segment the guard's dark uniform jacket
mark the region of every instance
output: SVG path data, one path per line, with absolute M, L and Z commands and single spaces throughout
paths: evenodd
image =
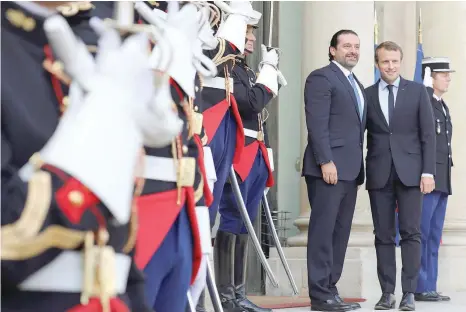
M 266 186 L 271 187 L 274 182 L 271 168 L 267 151 L 268 143 L 266 131 L 262 113 L 267 104 L 272 100 L 273 94 L 267 87 L 261 84 L 256 84 L 256 75 L 254 71 L 247 66 L 244 57 L 237 56 L 236 61 L 236 65 L 233 69 L 232 74 L 234 81 L 234 95 L 236 99 L 244 128 L 245 138 L 245 146 L 240 157 L 240 162 L 234 164 L 234 169 L 243 182 L 247 178 L 255 159 L 259 149 L 260 149 L 269 170 L 269 176 Z
M 118 296 L 109 298 L 112 311 L 151 311 L 144 306 L 143 276 L 131 260 L 135 236 L 135 228 L 127 224 L 119 226 L 112 222 L 113 218 L 108 209 L 102 205 L 97 197 L 77 180 L 54 167 L 45 165 L 31 179 L 28 185 L 19 178 L 18 171 L 31 157 L 43 147 L 56 129 L 61 113 L 65 109 L 67 91 L 62 82 L 67 78 L 54 62 L 43 28 L 44 18 L 33 14 L 11 1 L 1 5 L 1 55 L 2 153 L 1 157 L 2 241 L 1 269 L 2 277 L 2 311 L 62 312 L 75 307 L 77 311 L 103 311 L 99 299 L 91 295 L 88 305 L 81 305 L 81 280 L 72 277 L 78 267 L 63 260 L 68 259 L 81 259 L 87 234 L 98 229 L 108 232 L 108 244 L 115 250 L 117 263 L 122 262 L 128 265 L 118 266 L 112 274 L 116 281 L 122 281 L 127 290 L 118 290 Z M 90 5 L 75 6 L 75 13 L 69 21 L 76 33 L 93 34 L 85 31 L 87 21 L 92 14 Z M 83 38 L 85 42 L 95 46 L 97 38 L 93 37 Z M 72 192 L 82 194 L 82 200 L 73 200 Z M 50 267 L 62 269 L 47 272 Z
M 435 187 L 435 191 L 439 191 L 450 195 L 452 194 L 451 179 L 451 168 L 453 164 L 451 143 L 452 137 L 452 125 L 451 118 L 448 107 L 443 101 L 444 100 L 438 101 L 433 95 L 433 88 L 427 88 L 429 94 L 431 98 L 431 102 L 433 107 L 435 125 L 436 137 L 436 164 Z
M 205 50 L 204 54 L 210 58 L 217 66 L 218 74 L 213 80 L 217 82 L 223 80 L 223 85 L 214 86 L 205 84 L 203 90 L 203 99 L 204 103 L 203 110 L 203 124 L 208 140 L 208 145 L 215 135 L 218 128 L 227 111 L 230 109 L 234 117 L 237 124 L 236 135 L 236 145 L 233 163 L 237 163 L 244 145 L 244 135 L 242 121 L 235 98 L 233 94 L 233 84 L 230 79 L 233 68 L 235 64 L 235 58 L 239 54 L 239 50 L 232 44 L 224 39 L 218 38 L 219 43 L 216 49 L 212 50 Z

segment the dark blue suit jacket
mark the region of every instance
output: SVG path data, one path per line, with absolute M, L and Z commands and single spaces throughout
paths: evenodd
M 356 97 L 353 89 L 348 79 L 337 65 L 332 62 L 329 65 L 311 72 L 306 81 L 304 93 L 306 121 L 308 132 L 308 144 L 304 154 L 302 175 L 321 177 L 321 171 L 320 164 L 330 161 L 334 162 L 337 168 L 338 180 L 349 181 L 357 180 L 360 185 L 364 182 L 363 147 L 366 114 L 367 100 L 364 100 L 365 104 L 364 112 L 361 120 Z M 355 77 L 364 97 L 364 87 Z
M 367 190 L 384 188 L 389 178 L 393 163 L 399 178 L 405 186 L 419 186 L 422 173 L 435 174 L 435 163 L 436 141 L 432 106 L 426 88 L 421 84 L 401 78 L 397 95 L 394 114 L 390 126 L 386 121 L 380 105 L 378 90 L 378 82 L 365 90 L 368 101 L 367 118 L 367 125 L 368 135 L 366 164 L 367 170 Z

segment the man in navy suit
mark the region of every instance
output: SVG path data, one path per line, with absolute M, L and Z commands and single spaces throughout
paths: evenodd
M 308 235 L 308 247 L 307 251 L 309 295 L 312 301 L 311 310 L 326 311 L 345 311 L 361 308 L 357 303 L 346 303 L 340 298 L 336 285 L 342 272 L 355 206 L 358 186 L 364 182 L 363 149 L 364 132 L 366 116 L 364 88 L 352 72 L 359 59 L 360 39 L 353 30 L 339 30 L 331 39 L 329 50 L 330 64 L 314 71 L 307 78 L 304 91 L 306 120 L 308 132 L 308 143 L 304 156 L 302 174 L 305 178 L 311 210 Z
M 395 304 L 394 294 L 396 281 L 395 230 L 395 215 L 396 201 L 398 204 L 399 229 L 401 237 L 402 269 L 402 285 L 403 297 L 400 303 L 400 311 L 415 311 L 414 294 L 416 290 L 421 254 L 421 235 L 420 231 L 422 196 L 431 192 L 435 186 L 435 134 L 432 108 L 426 88 L 421 84 L 403 79 L 399 74 L 403 55 L 402 50 L 396 43 L 388 41 L 377 46 L 375 53 L 375 62 L 381 73 L 381 79 L 374 85 L 366 89 L 367 103 L 367 155 L 366 162 L 367 180 L 366 187 L 369 192 L 374 229 L 378 276 L 383 295 L 375 307 L 376 311 L 394 308 Z

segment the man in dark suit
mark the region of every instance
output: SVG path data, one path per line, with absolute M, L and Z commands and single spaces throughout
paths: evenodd
M 435 189 L 432 193 L 424 195 L 423 202 L 421 225 L 421 243 L 422 247 L 421 260 L 421 265 L 415 297 L 415 301 L 449 301 L 450 297 L 441 295 L 437 291 L 438 255 L 443 227 L 446 211 L 448 196 L 452 194 L 451 181 L 451 167 L 453 166 L 451 145 L 452 133 L 452 124 L 449 109 L 441 97 L 447 92 L 451 80 L 450 73 L 455 71 L 450 68 L 450 60 L 447 58 L 425 58 L 422 62 L 424 84 L 427 88 L 433 109 L 435 125 L 436 139 L 436 182 Z
M 345 311 L 360 308 L 358 303 L 346 303 L 340 298 L 336 285 L 342 272 L 355 206 L 358 185 L 362 184 L 364 179 L 363 152 L 363 137 L 366 117 L 364 89 L 352 72 L 353 67 L 358 63 L 360 40 L 353 30 L 339 30 L 331 39 L 329 50 L 330 64 L 314 71 L 307 78 L 304 91 L 306 120 L 308 132 L 308 144 L 304 154 L 302 174 L 305 178 L 311 210 L 308 235 L 308 275 L 309 295 L 312 301 L 311 310 L 326 311 Z
M 374 85 L 366 89 L 367 102 L 367 152 L 366 163 L 367 179 L 366 186 L 369 192 L 374 229 L 378 276 L 383 295 L 375 307 L 376 311 L 394 308 L 395 304 L 394 294 L 396 281 L 395 235 L 395 210 L 397 201 L 403 267 L 402 272 L 402 285 L 403 297 L 400 303 L 400 310 L 411 311 L 415 309 L 414 300 L 420 263 L 421 247 L 420 223 L 421 219 L 422 194 L 428 194 L 434 189 L 435 161 L 435 133 L 432 109 L 426 89 L 423 85 L 403 79 L 399 74 L 402 58 L 402 50 L 396 43 L 387 41 L 377 47 L 375 53 L 375 62 L 381 74 L 381 79 Z

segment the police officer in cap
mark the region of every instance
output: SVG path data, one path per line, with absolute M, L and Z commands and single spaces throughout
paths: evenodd
M 422 60 L 422 74 L 424 78 L 424 84 L 427 88 L 432 103 L 435 123 L 436 139 L 436 174 L 435 179 L 436 183 L 434 191 L 428 194 L 424 195 L 423 202 L 421 226 L 421 240 L 422 244 L 421 265 L 418 280 L 417 290 L 415 296 L 415 301 L 449 301 L 450 297 L 441 295 L 437 291 L 438 255 L 448 200 L 448 196 L 452 194 L 451 179 L 451 168 L 453 165 L 451 144 L 452 136 L 452 124 L 449 109 L 443 99 L 443 95 L 447 92 L 451 79 L 450 73 L 454 72 L 450 67 L 450 60 L 445 57 L 429 57 Z

